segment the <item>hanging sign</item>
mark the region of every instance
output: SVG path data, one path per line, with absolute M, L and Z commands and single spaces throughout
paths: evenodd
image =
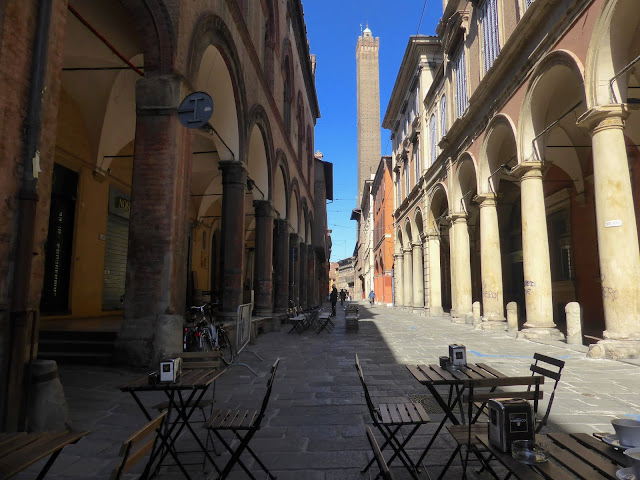
M 213 113 L 213 100 L 207 93 L 199 91 L 189 94 L 181 103 L 178 109 L 178 116 L 182 125 L 188 128 L 195 129 L 199 128 L 207 124 Z

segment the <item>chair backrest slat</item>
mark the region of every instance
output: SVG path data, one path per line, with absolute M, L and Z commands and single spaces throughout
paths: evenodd
M 542 361 L 546 363 L 548 363 L 557 367 L 562 368 L 564 367 L 565 363 L 563 360 L 560 360 L 553 357 L 548 356 L 538 353 L 534 353 L 534 360 L 538 361 Z
M 371 429 L 367 425 L 366 429 L 367 437 L 375 458 L 377 464 L 380 471 L 380 476 L 385 480 L 392 480 L 393 478 L 390 471 L 388 466 L 384 458 L 378 445 L 374 435 Z
M 161 429 L 167 414 L 166 410 L 157 417 L 153 419 L 128 438 L 123 444 L 121 448 L 120 455 L 123 459 L 120 465 L 114 470 L 111 478 L 115 480 L 119 479 L 122 474 L 130 470 L 132 466 L 136 464 L 150 452 L 152 451 L 157 439 L 153 434 Z M 135 447 L 142 443 L 142 445 L 134 451 Z
M 528 391 L 510 391 L 506 392 L 504 391 L 500 391 L 485 393 L 475 393 L 473 397 L 475 402 L 485 402 L 491 399 L 510 398 L 523 398 L 527 400 L 536 400 L 536 398 L 539 400 L 543 398 L 543 392 L 539 391 L 537 395 L 535 391 Z M 468 401 L 468 397 L 466 394 L 464 397 L 465 401 Z
M 275 376 L 279 363 L 280 359 L 278 358 L 271 367 L 269 379 L 267 383 L 267 390 L 263 399 L 260 411 L 254 425 L 256 429 L 259 429 L 267 407 L 271 393 L 272 387 L 274 382 Z
M 556 381 L 560 379 L 560 374 L 539 366 L 535 365 L 530 365 L 530 369 L 534 374 L 543 375 L 543 376 L 551 378 Z
M 377 422 L 377 418 L 375 414 L 375 408 L 371 399 L 364 377 L 362 369 L 360 365 L 358 356 L 359 355 L 355 354 L 355 364 L 361 384 L 363 388 L 364 393 L 366 402 L 371 416 L 375 423 Z

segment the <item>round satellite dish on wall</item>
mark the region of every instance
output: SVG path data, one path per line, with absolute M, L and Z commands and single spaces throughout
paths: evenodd
M 190 94 L 182 101 L 178 109 L 179 120 L 185 127 L 194 129 L 199 128 L 207 124 L 213 113 L 213 100 L 207 93 L 199 91 Z

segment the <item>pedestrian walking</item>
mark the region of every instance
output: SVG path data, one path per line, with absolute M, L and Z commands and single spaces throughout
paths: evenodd
M 331 291 L 330 298 L 332 310 L 331 316 L 335 317 L 336 315 L 336 306 L 338 294 L 337 288 L 336 288 L 335 284 L 334 284 Z
M 346 292 L 343 288 L 340 292 L 341 307 L 342 306 L 344 306 L 344 304 L 346 297 Z
M 375 295 L 374 291 L 372 289 L 369 294 L 369 299 L 371 307 L 372 306 L 374 305 Z

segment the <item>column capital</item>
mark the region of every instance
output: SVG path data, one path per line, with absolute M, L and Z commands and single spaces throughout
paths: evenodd
M 434 229 L 431 229 L 427 232 L 426 237 L 431 240 L 436 239 L 440 238 L 438 237 L 440 236 L 438 231 Z
M 255 217 L 272 217 L 274 212 L 271 201 L 266 200 L 254 200 L 253 205 L 255 209 Z
M 289 227 L 289 221 L 286 219 L 274 219 L 274 223 L 277 227 L 278 228 L 282 228 L 285 230 L 283 231 L 288 231 Z
M 222 172 L 222 180 L 223 184 L 239 184 L 246 185 L 247 177 L 247 171 L 245 165 L 241 162 L 230 160 L 223 160 L 218 162 L 218 167 Z
M 411 244 L 412 248 L 422 247 L 422 243 L 419 241 L 415 242 L 412 242 Z
M 394 253 L 393 255 L 394 259 L 400 259 L 404 257 L 403 253 Z
M 409 245 L 408 247 L 403 248 L 403 252 L 407 254 L 408 254 L 412 253 L 412 249 Z
M 449 220 L 454 224 L 458 224 L 465 223 L 466 225 L 467 218 L 467 214 L 463 213 L 451 213 L 448 217 Z
M 624 123 L 630 112 L 625 104 L 601 105 L 593 108 L 581 115 L 577 122 L 578 126 L 588 129 L 591 135 L 603 130 L 615 128 L 620 129 L 624 128 Z
M 177 114 L 179 106 L 182 100 L 191 90 L 182 76 L 171 73 L 172 74 L 150 75 L 142 78 L 136 82 L 136 114 L 140 116 Z
M 297 233 L 290 233 L 289 237 L 290 239 L 290 243 L 292 244 L 296 244 L 300 242 L 300 238 Z
M 521 181 L 532 179 L 542 179 L 542 175 L 543 163 L 536 161 L 528 161 L 520 163 L 514 167 L 511 171 L 514 176 L 520 177 Z
M 475 196 L 473 200 L 479 204 L 480 208 L 487 207 L 496 207 L 498 195 L 494 193 L 482 193 Z

